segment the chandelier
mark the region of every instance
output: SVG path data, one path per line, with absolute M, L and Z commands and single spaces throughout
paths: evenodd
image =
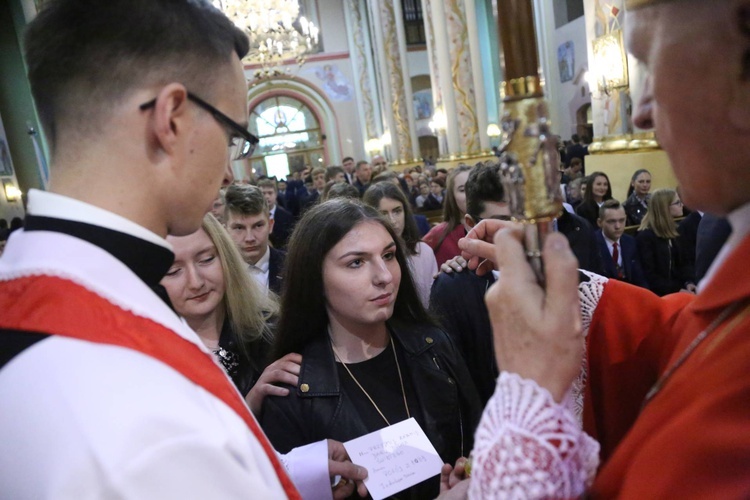
M 319 28 L 314 23 L 299 15 L 300 7 L 297 0 L 213 0 L 213 4 L 227 15 L 237 26 L 248 34 L 251 49 L 244 60 L 251 64 L 260 64 L 260 68 L 255 74 L 256 80 L 283 74 L 280 68 L 287 60 L 295 60 L 299 66 L 303 65 L 308 54 L 315 51 L 318 45 Z

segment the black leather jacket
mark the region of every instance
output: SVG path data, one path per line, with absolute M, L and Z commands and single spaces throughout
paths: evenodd
M 420 415 L 414 415 L 445 463 L 454 464 L 457 458 L 468 455 L 473 445 L 473 434 L 481 413 L 481 408 L 475 388 L 463 360 L 446 333 L 434 326 L 406 326 L 389 323 L 390 332 L 404 352 L 407 362 L 404 371 L 411 379 L 415 393 L 419 399 Z M 335 359 L 327 335 L 322 334 L 305 347 L 298 385 L 287 397 L 266 397 L 260 423 L 276 450 L 284 454 L 293 448 L 328 438 L 344 442 L 368 433 L 353 404 L 341 390 Z

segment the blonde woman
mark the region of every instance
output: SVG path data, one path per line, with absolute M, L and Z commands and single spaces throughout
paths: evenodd
M 645 215 L 638 231 L 636 239 L 638 251 L 650 289 L 659 296 L 681 291 L 695 292 L 694 272 L 687 259 L 684 252 L 684 244 L 680 240 L 675 218 L 682 216 L 683 205 L 676 191 L 672 189 L 658 189 L 651 195 L 648 211 Z
M 254 413 L 258 416 L 265 395 L 286 395 L 289 391 L 272 384 L 280 382 L 296 385 L 301 357 L 292 353 L 266 367 L 272 335 L 268 325 L 269 320 L 279 309 L 273 297 L 269 297 L 248 274 L 243 260 L 224 227 L 209 213 L 203 219 L 202 227 L 191 235 L 179 237 L 170 236 L 166 239 L 172 244 L 176 259 L 161 283 L 166 289 L 176 312 L 182 316 L 220 363 L 243 395 Z

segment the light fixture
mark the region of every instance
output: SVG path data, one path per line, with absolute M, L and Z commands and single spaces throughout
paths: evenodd
M 386 131 L 381 137 L 381 142 L 382 146 L 391 145 L 392 141 L 392 139 L 390 131 Z
M 373 138 L 366 141 L 365 148 L 368 153 L 376 153 L 382 151 L 383 147 L 383 143 L 381 139 Z
M 312 22 L 299 14 L 300 8 L 298 0 L 213 0 L 213 5 L 223 11 L 236 25 L 247 33 L 250 41 L 250 50 L 245 59 L 248 63 L 260 64 L 261 68 L 255 74 L 255 79 L 262 79 L 283 74 L 280 68 L 287 60 L 295 60 L 299 66 L 303 65 L 308 54 L 317 49 L 319 37 L 319 28 Z
M 490 123 L 487 127 L 487 135 L 490 137 L 498 137 L 501 135 L 501 131 L 498 125 L 494 123 Z
M 3 186 L 6 199 L 9 202 L 16 202 L 20 200 L 22 196 L 21 190 L 14 184 L 12 180 L 8 179 L 3 179 Z
M 590 75 L 590 80 L 595 81 L 599 91 L 608 95 L 612 90 L 629 86 L 628 66 L 626 54 L 624 48 L 622 30 L 614 30 L 609 33 L 597 38 L 593 42 L 594 63 L 592 68 L 594 75 Z
M 433 131 L 445 131 L 447 128 L 447 119 L 443 110 L 442 107 L 437 107 L 434 112 L 432 119 L 429 125 Z

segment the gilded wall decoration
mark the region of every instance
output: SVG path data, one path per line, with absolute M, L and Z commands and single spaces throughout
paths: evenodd
M 392 0 L 382 0 L 380 4 L 381 22 L 384 45 L 385 57 L 388 68 L 388 76 L 391 93 L 393 118 L 397 134 L 398 160 L 409 160 L 413 158 L 411 136 L 410 132 L 407 106 L 413 105 L 406 100 L 406 92 L 400 54 L 397 28 Z
M 367 137 L 371 139 L 378 137 L 373 100 L 371 94 L 372 87 L 368 70 L 370 63 L 367 54 L 365 40 L 365 34 L 363 28 L 366 25 L 363 19 L 362 4 L 359 0 L 349 0 L 350 9 L 352 14 L 354 23 L 353 30 L 353 35 L 358 72 L 359 88 L 363 108 L 365 125 Z
M 478 152 L 481 148 L 479 139 L 478 122 L 476 114 L 476 102 L 474 93 L 473 72 L 467 30 L 465 7 L 463 0 L 451 0 L 447 6 L 447 27 L 448 31 L 452 81 L 456 103 L 456 119 L 458 126 L 462 154 L 470 154 Z

